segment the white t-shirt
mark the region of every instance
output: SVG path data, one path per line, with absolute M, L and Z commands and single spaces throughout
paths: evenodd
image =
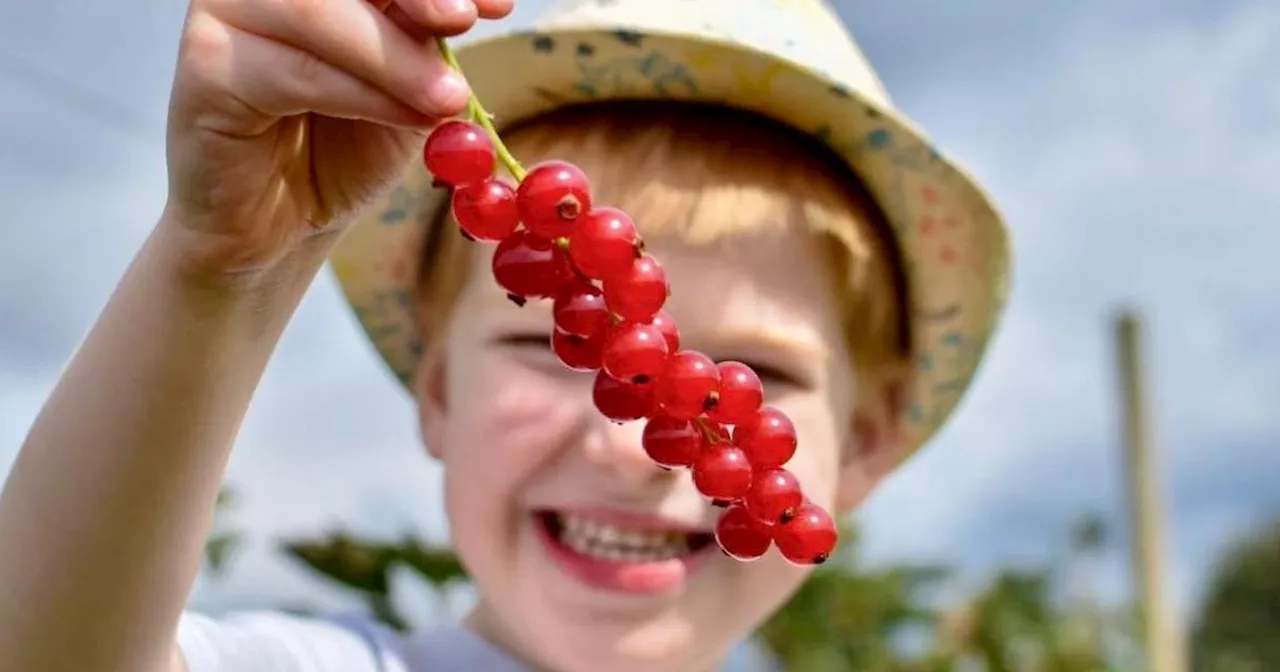
M 372 620 L 360 617 L 305 618 L 272 612 L 252 612 L 216 619 L 193 613 L 185 614 L 180 623 L 177 640 L 190 672 L 528 672 L 527 668 L 467 629 L 457 626 L 449 626 L 404 636 Z

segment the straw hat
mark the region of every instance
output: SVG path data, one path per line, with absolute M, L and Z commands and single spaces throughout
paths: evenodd
M 457 57 L 475 93 L 500 125 L 520 121 L 574 102 L 651 99 L 716 103 L 757 112 L 820 138 L 848 162 L 886 213 L 901 253 L 906 277 L 915 372 L 906 419 L 912 452 L 933 435 L 951 414 L 970 383 L 1004 308 L 1008 290 L 1010 255 L 1006 227 L 987 196 L 971 177 L 942 153 L 893 106 L 877 76 L 832 9 L 819 0 L 575 0 L 556 3 L 532 29 L 499 33 L 456 47 Z M 421 352 L 411 300 L 424 225 L 445 201 L 419 165 L 383 207 L 369 214 L 348 233 L 330 260 L 344 293 L 377 351 L 406 387 Z

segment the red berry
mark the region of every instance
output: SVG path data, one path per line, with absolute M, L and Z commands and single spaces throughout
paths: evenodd
M 424 162 L 427 169 L 438 181 L 455 188 L 483 181 L 493 175 L 496 160 L 494 144 L 483 129 L 476 124 L 460 121 L 450 121 L 442 124 L 432 131 L 424 147 Z
M 621 272 L 602 283 L 607 303 L 611 311 L 626 319 L 641 322 L 648 322 L 662 309 L 670 293 L 669 285 L 663 267 L 655 258 L 646 255 L 632 260 L 631 264 L 625 272 Z
M 838 538 L 837 526 L 829 514 L 820 507 L 812 504 L 804 504 L 789 521 L 774 527 L 774 541 L 783 557 L 794 564 L 803 566 L 820 564 L 828 558 L 835 548 Z
M 680 338 L 678 329 L 674 321 L 669 314 L 664 311 L 659 311 L 648 323 L 653 326 L 657 327 L 663 334 L 668 344 L 668 350 L 673 353 L 680 351 Z
M 718 519 L 715 532 L 716 541 L 723 551 L 729 556 L 741 561 L 750 561 L 762 557 L 768 550 L 772 543 L 771 529 L 753 518 L 742 505 L 734 505 L 725 510 Z
M 532 235 L 523 230 L 518 230 L 496 246 L 492 262 L 492 271 L 496 282 L 515 297 L 528 298 L 546 298 L 554 296 L 574 277 L 570 266 L 562 251 L 549 240 Z
M 708 413 L 709 417 L 726 424 L 737 424 L 747 420 L 758 411 L 763 402 L 763 386 L 757 374 L 747 365 L 737 361 L 725 361 L 717 365 L 720 377 L 719 396 L 717 403 Z
M 659 374 L 669 354 L 666 341 L 658 329 L 650 325 L 632 322 L 625 322 L 607 330 L 602 365 L 607 372 L 616 379 L 638 383 L 650 382 Z
M 515 201 L 515 192 L 508 184 L 497 178 L 490 178 L 480 182 L 464 185 L 454 190 L 452 197 L 452 211 L 462 230 L 474 240 L 494 242 L 503 240 L 514 232 L 520 223 Z
M 805 503 L 800 483 L 792 473 L 781 468 L 754 473 L 750 490 L 744 498 L 744 504 L 749 512 L 763 523 L 772 525 L 788 519 Z
M 664 415 L 659 415 L 648 420 L 643 431 L 642 446 L 651 459 L 659 465 L 670 468 L 687 467 L 692 463 L 699 453 L 703 445 L 701 431 L 689 420 L 681 420 Z
M 591 209 L 590 185 L 586 175 L 578 168 L 564 161 L 548 161 L 533 167 L 521 182 L 517 192 L 517 201 L 522 222 L 531 232 L 544 237 L 554 239 L 570 235 L 581 215 Z
M 699 416 L 715 403 L 715 398 L 720 382 L 719 372 L 713 360 L 698 351 L 679 351 L 668 358 L 655 384 L 655 399 L 665 413 L 679 419 L 690 420 Z
M 593 401 L 597 409 L 606 417 L 616 422 L 624 422 L 647 417 L 652 413 L 654 407 L 652 391 L 652 386 L 622 382 L 611 377 L 602 370 L 597 373 L 593 388 Z
M 692 466 L 694 483 L 700 493 L 709 498 L 714 499 L 735 501 L 746 495 L 750 488 L 752 480 L 752 469 L 743 451 L 731 444 L 719 444 L 712 446 L 708 446 L 698 456 Z
M 783 412 L 773 407 L 766 406 L 734 426 L 733 440 L 747 455 L 756 470 L 761 471 L 782 466 L 794 455 L 797 445 L 797 437 L 793 423 Z
M 580 219 L 570 235 L 570 257 L 579 271 L 593 279 L 606 279 L 626 270 L 639 255 L 639 238 L 635 224 L 626 214 L 616 208 L 604 207 L 592 211 Z
M 559 358 L 562 363 L 572 369 L 582 371 L 591 371 L 600 368 L 602 359 L 603 343 L 603 334 L 599 333 L 589 336 L 583 336 L 566 332 L 556 327 L 553 332 L 551 341 L 553 350 Z
M 602 291 L 590 283 L 578 280 L 569 284 L 557 295 L 553 307 L 553 316 L 556 327 L 568 333 L 583 336 L 591 336 L 604 330 L 609 324 L 609 313 L 604 300 Z

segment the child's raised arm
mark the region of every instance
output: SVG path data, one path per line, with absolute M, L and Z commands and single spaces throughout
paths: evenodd
M 429 37 L 465 31 L 477 18 L 498 18 L 510 11 L 511 0 L 261 0 L 193 0 L 187 17 L 173 90 L 168 129 L 169 197 L 165 211 L 35 422 L 0 496 L 0 670 L 156 672 L 183 668 L 172 638 L 198 567 L 223 470 L 239 425 L 278 338 L 343 227 L 361 208 L 386 193 L 420 149 L 426 128 L 464 108 L 467 89 L 442 63 Z

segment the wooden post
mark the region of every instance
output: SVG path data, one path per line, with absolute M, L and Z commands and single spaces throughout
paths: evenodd
M 1122 407 L 1122 418 L 1128 504 L 1132 534 L 1132 561 L 1133 577 L 1148 672 L 1187 672 L 1185 653 L 1175 611 L 1166 591 L 1166 506 L 1162 494 L 1147 408 L 1145 377 L 1143 369 L 1142 328 L 1140 317 L 1131 310 L 1121 310 L 1114 323 Z

